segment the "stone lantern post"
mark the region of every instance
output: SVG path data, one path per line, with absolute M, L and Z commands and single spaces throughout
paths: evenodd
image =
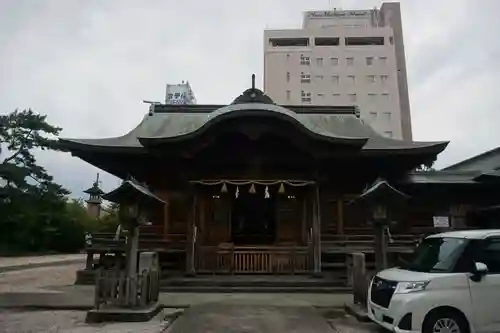
M 374 248 L 376 269 L 378 271 L 388 268 L 387 259 L 387 247 L 386 230 L 390 224 L 389 214 L 390 210 L 402 204 L 405 200 L 409 198 L 406 194 L 392 187 L 386 180 L 378 179 L 369 187 L 356 199 L 353 202 L 360 204 L 368 208 L 372 222 L 375 244 Z

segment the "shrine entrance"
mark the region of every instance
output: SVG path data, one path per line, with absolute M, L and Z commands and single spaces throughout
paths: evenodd
M 276 239 L 276 203 L 274 198 L 267 198 L 251 193 L 245 193 L 233 199 L 231 213 L 231 234 L 232 242 L 236 245 L 270 245 L 274 243 Z

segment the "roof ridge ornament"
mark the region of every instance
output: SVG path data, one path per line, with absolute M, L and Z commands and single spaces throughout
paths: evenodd
M 251 88 L 246 90 L 230 104 L 243 104 L 252 103 L 271 104 L 275 104 L 273 100 L 261 90 L 255 87 L 255 81 L 256 75 L 252 74 Z

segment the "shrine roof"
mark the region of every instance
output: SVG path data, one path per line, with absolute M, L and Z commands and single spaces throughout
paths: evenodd
M 149 114 L 145 116 L 138 126 L 128 133 L 122 136 L 98 139 L 80 139 L 64 138 L 60 139 L 60 143 L 64 148 L 86 150 L 102 149 L 106 150 L 121 149 L 142 151 L 147 144 L 153 142 L 168 142 L 180 140 L 194 136 L 204 131 L 214 124 L 225 119 L 241 117 L 277 117 L 294 124 L 301 130 L 318 139 L 359 145 L 362 150 L 367 152 L 380 151 L 396 151 L 429 150 L 437 155 L 447 146 L 448 142 L 422 142 L 404 141 L 385 137 L 379 134 L 369 125 L 359 118 L 356 107 L 352 106 L 334 106 L 330 107 L 308 106 L 284 106 L 255 102 L 230 104 L 225 106 L 215 105 L 189 105 L 177 106 L 153 105 Z
M 477 178 L 480 174 L 479 172 L 453 171 L 427 171 L 423 172 L 415 172 L 407 174 L 401 181 L 402 183 L 419 184 L 473 184 L 478 183 Z

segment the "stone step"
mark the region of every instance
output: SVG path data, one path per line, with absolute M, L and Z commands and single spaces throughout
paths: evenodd
M 331 293 L 333 294 L 348 293 L 352 292 L 352 288 L 342 286 L 322 287 L 318 286 L 298 287 L 291 286 L 287 287 L 281 286 L 282 287 L 274 286 L 270 287 L 254 286 L 230 286 L 232 287 L 224 286 L 167 286 L 163 285 L 159 287 L 161 292 L 185 292 L 208 293 Z
M 240 276 L 232 276 L 222 277 L 216 276 L 212 278 L 174 278 L 162 277 L 161 286 L 164 287 L 196 287 L 219 288 L 290 288 L 327 288 L 343 286 L 345 285 L 345 278 L 341 277 L 329 278 L 319 278 L 305 277 L 302 279 L 288 279 L 285 275 L 280 279 L 275 276 L 272 276 L 268 279 L 257 279 L 249 277 L 247 278 Z

